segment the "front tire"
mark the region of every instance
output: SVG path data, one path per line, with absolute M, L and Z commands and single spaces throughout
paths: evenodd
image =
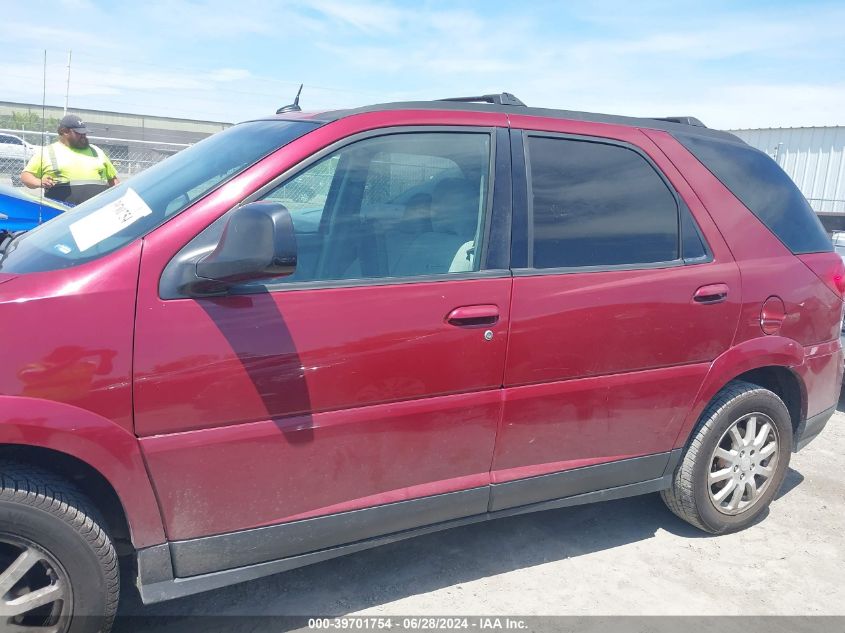
M 721 534 L 740 530 L 752 524 L 763 515 L 782 484 L 789 464 L 792 442 L 792 423 L 787 407 L 776 394 L 759 386 L 735 380 L 720 391 L 703 413 L 674 475 L 671 488 L 661 493 L 662 498 L 672 512 L 689 523 L 712 534 Z
M 107 632 L 111 627 L 117 607 L 119 591 L 119 572 L 117 555 L 98 512 L 82 494 L 59 478 L 45 471 L 17 463 L 0 463 L 0 631 L 16 625 L 38 629 L 71 633 Z

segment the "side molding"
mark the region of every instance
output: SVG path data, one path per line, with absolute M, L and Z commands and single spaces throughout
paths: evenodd
M 295 556 L 353 542 L 483 513 L 487 507 L 489 492 L 487 486 L 473 489 L 387 504 L 375 507 L 225 534 L 170 543 L 174 572 L 177 577 L 188 577 L 236 567 Z
M 801 450 L 821 433 L 830 419 L 836 411 L 836 405 L 816 415 L 801 421 L 794 435 L 794 441 L 793 452 L 797 452 Z
M 536 503 L 552 499 L 566 498 L 598 490 L 638 483 L 661 477 L 670 461 L 669 452 L 622 460 L 498 484 L 492 484 L 489 511 L 494 512 L 504 509 Z
M 269 528 L 172 543 L 138 551 L 138 587 L 143 603 L 148 604 L 202 592 L 274 574 L 413 537 L 488 520 L 657 492 L 670 487 L 673 474 L 682 456 L 681 449 L 667 453 L 611 463 L 613 470 L 605 470 L 609 465 L 592 466 L 554 475 L 563 486 L 557 490 L 580 490 L 588 486 L 587 480 L 591 478 L 595 486 L 607 484 L 605 488 L 495 511 L 486 511 L 489 493 L 486 487 L 334 515 L 269 527 L 273 532 L 258 532 Z M 304 552 L 218 571 L 208 571 L 185 577 L 173 577 L 174 568 L 183 573 L 258 557 L 254 551 L 238 552 L 239 547 L 248 548 L 251 541 L 261 547 L 260 556 L 299 551 Z M 382 519 L 388 520 L 385 527 L 395 532 L 306 552 L 308 547 L 357 538 L 379 526 Z M 620 485 L 611 484 L 615 475 L 622 481 L 632 478 L 623 474 L 627 470 L 655 474 L 651 479 Z M 426 520 L 434 522 L 407 529 L 412 523 Z M 535 478 L 543 488 L 549 481 L 544 476 Z M 444 520 L 436 519 L 451 514 L 457 514 L 455 518 Z M 512 501 L 516 500 L 516 487 L 509 494 Z M 265 542 L 256 540 L 266 535 L 272 536 Z M 565 484 L 567 474 L 572 484 L 568 489 Z M 191 554 L 199 552 L 199 558 L 191 561 Z M 527 499 L 533 499 L 529 485 Z

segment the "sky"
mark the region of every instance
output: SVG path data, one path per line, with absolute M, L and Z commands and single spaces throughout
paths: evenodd
M 148 0 L 141 2 L 86 0 L 43 0 L 35 10 L 29 2 L 5 1 L 2 10 L 0 58 L 0 101 L 40 103 L 46 86 L 46 104 L 63 106 L 67 92 L 69 107 L 230 122 L 263 116 L 292 101 L 299 83 L 305 84 L 300 102 L 304 110 L 322 110 L 404 100 L 422 100 L 508 91 L 533 106 L 639 116 L 695 116 L 711 127 L 724 129 L 845 125 L 845 2 L 726 0 L 656 2 L 651 0 L 496 1 L 266 0 Z M 71 51 L 69 89 L 67 52 Z

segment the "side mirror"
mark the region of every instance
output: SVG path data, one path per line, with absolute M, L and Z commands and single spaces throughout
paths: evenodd
M 234 284 L 254 280 L 278 278 L 292 274 L 295 270 L 297 261 L 294 227 L 289 212 L 285 206 L 276 202 L 263 201 L 250 203 L 233 211 L 226 224 L 216 248 L 197 262 L 195 269 L 197 279 L 193 289 L 198 294 L 219 294 Z

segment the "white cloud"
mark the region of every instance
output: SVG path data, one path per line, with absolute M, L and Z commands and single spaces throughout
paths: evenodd
M 812 40 L 831 26 L 809 28 L 808 20 L 818 22 L 819 15 L 794 20 L 760 19 L 752 24 L 736 24 L 724 16 L 703 28 L 691 25 L 663 33 L 645 33 L 589 39 L 540 37 L 537 24 L 526 22 L 503 25 L 469 12 L 431 12 L 422 16 L 408 10 L 402 21 L 413 21 L 416 26 L 397 51 L 396 42 L 353 44 L 322 43 L 322 47 L 348 66 L 387 76 L 419 77 L 419 88 L 409 90 L 406 81 L 396 93 L 416 98 L 429 98 L 451 94 L 472 94 L 509 89 L 531 105 L 641 116 L 695 115 L 714 127 L 817 125 L 841 123 L 845 105 L 841 87 L 808 81 L 789 83 L 783 76 L 754 72 L 744 75 L 739 64 L 734 67 L 734 58 L 746 56 L 768 66 L 793 61 L 799 55 L 813 55 Z
M 845 107 L 840 69 L 844 66 L 841 32 L 845 7 L 814 2 L 812 11 L 797 5 L 766 10 L 720 5 L 667 11 L 665 4 L 647 0 L 636 3 L 596 0 L 560 5 L 543 2 L 524 6 L 388 2 L 384 0 L 240 0 L 234 7 L 230 0 L 153 0 L 142 5 L 121 5 L 100 16 L 105 22 L 85 26 L 90 33 L 68 29 L 66 20 L 35 24 L 11 15 L 5 32 L 16 38 L 0 66 L 0 98 L 41 101 L 41 68 L 37 48 L 44 41 L 75 44 L 70 98 L 84 100 L 87 107 L 155 113 L 236 120 L 258 115 L 291 101 L 300 81 L 304 81 L 303 107 L 321 109 L 395 100 L 418 99 L 509 90 L 531 105 L 646 116 L 691 114 L 716 127 L 841 123 Z M 63 99 L 66 53 L 50 51 L 47 94 Z M 25 45 L 31 46 L 21 63 L 10 61 Z M 555 23 L 549 16 L 568 16 L 568 21 Z
M 385 4 L 379 4 L 356 2 L 349 2 L 330 0 L 314 0 L 306 5 L 308 7 L 335 21 L 345 24 L 365 32 L 372 33 L 384 32 L 389 33 L 397 33 L 408 17 L 409 13 Z
M 719 60 L 747 54 L 759 54 L 777 58 L 792 57 L 801 52 L 801 47 L 821 36 L 820 27 L 815 21 L 799 20 L 757 20 L 752 24 L 725 20 L 711 26 L 696 25 L 661 33 L 629 37 L 608 37 L 586 40 L 567 47 L 571 53 L 581 58 L 629 56 L 678 56 L 693 60 Z
M 34 55 L 38 49 L 53 51 L 63 50 L 65 57 L 68 50 L 73 48 L 74 44 L 84 45 L 87 49 L 99 50 L 116 48 L 117 44 L 108 33 L 98 33 L 84 31 L 77 27 L 64 26 L 60 27 L 28 21 L 19 21 L 11 20 L 3 22 L 3 42 L 5 53 L 17 51 L 15 44 L 26 44 L 26 50 Z
M 209 80 L 217 82 L 229 82 L 248 79 L 253 75 L 247 69 L 224 68 L 211 71 L 207 76 Z
M 229 0 L 152 0 L 138 6 L 142 12 L 139 18 L 152 20 L 155 24 L 157 38 L 166 35 L 182 38 L 189 37 L 194 41 L 205 45 L 255 36 L 273 38 L 280 42 L 280 49 L 294 38 L 299 37 L 306 33 L 325 33 L 325 25 L 302 10 L 299 0 L 283 0 L 269 3 L 263 0 L 238 0 L 236 4 Z
M 94 4 L 89 0 L 59 0 L 59 4 L 64 8 L 74 11 L 90 11 L 95 10 Z
M 826 85 L 794 83 L 778 84 L 746 84 L 725 86 L 697 108 L 711 127 L 732 128 L 829 126 L 842 124 L 845 110 L 845 83 Z

